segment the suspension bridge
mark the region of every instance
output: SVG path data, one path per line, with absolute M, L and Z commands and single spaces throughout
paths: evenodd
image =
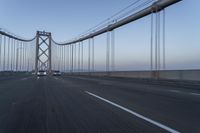
M 29 39 L 18 36 L 4 29 L 0 29 L 0 129 L 0 133 L 64 133 L 68 132 L 75 133 L 92 133 L 97 132 L 108 133 L 139 133 L 162 132 L 179 133 L 183 132 L 192 133 L 196 133 L 200 132 L 200 89 L 200 70 L 167 70 L 166 55 L 166 25 L 165 12 L 169 6 L 178 5 L 182 0 L 147 0 L 142 3 L 138 0 L 127 7 L 136 6 L 128 12 L 121 11 L 80 35 L 71 40 L 60 43 L 55 41 L 51 32 L 43 31 L 37 31 L 35 37 Z M 116 68 L 116 35 L 115 30 L 128 24 L 148 16 L 150 16 L 150 27 L 151 31 L 149 37 L 150 52 L 149 59 L 149 70 L 141 71 L 118 71 Z M 104 53 L 106 58 L 105 63 L 105 68 L 99 71 L 96 66 L 95 52 L 100 50 L 95 48 L 95 39 L 99 36 L 105 34 L 106 50 Z M 46 72 L 45 76 L 37 75 L 41 71 Z M 61 72 L 60 76 L 54 76 L 55 71 Z

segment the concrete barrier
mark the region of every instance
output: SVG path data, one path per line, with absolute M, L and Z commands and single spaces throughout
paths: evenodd
M 89 72 L 76 73 L 72 73 L 75 75 L 85 75 L 102 76 L 120 77 L 137 78 L 149 78 L 160 79 L 183 80 L 200 81 L 200 70 L 165 70 L 157 72 L 155 71 L 124 71 L 106 72 L 94 72 L 88 73 Z

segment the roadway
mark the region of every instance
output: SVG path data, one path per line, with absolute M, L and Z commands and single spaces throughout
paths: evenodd
M 150 82 L 140 81 L 140 82 L 130 79 L 111 78 L 105 77 L 76 76 L 54 77 L 16 76 L 16 77 L 0 80 L 0 133 L 166 133 L 171 132 L 175 133 L 179 132 L 184 133 L 200 133 L 200 91 L 197 86 L 191 86 L 182 87 L 174 85 L 152 84 Z

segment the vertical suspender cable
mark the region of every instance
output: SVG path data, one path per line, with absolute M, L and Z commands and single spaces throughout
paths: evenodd
M 60 53 L 61 49 L 60 51 L 60 46 L 58 46 L 58 55 L 59 59 L 57 60 L 59 60 L 58 67 L 59 72 L 60 71 L 61 59 L 60 60 L 61 51 Z
M 14 40 L 13 51 L 13 70 L 17 70 L 15 69 L 16 67 L 15 65 L 16 61 L 15 55 L 16 53 L 16 49 L 15 44 L 16 46 L 16 40 Z
M 27 62 L 28 64 L 27 57 L 27 50 L 28 42 L 25 46 L 25 69 L 23 70 L 28 71 L 28 65 Z
M 70 72 L 70 45 L 67 45 L 67 71 Z
M 63 45 L 61 45 L 61 52 L 62 50 L 61 54 L 62 66 L 61 64 L 62 68 L 61 66 L 62 69 L 61 70 L 63 71 L 64 66 L 63 53 Z
M 106 70 L 108 73 L 110 64 L 109 62 L 110 60 L 110 52 L 109 54 L 110 48 L 110 34 L 111 33 L 107 32 L 107 45 L 106 58 Z
M 155 70 L 157 71 L 158 68 L 157 67 L 158 63 L 157 65 L 157 58 L 158 60 L 157 56 L 158 52 L 157 48 L 158 46 L 157 47 L 158 43 L 157 45 L 158 41 L 158 38 L 157 40 L 158 37 L 157 38 L 158 35 L 158 26 L 157 21 L 158 23 L 157 17 L 158 19 L 157 11 L 156 13 L 155 17 L 156 15 L 155 22 Z
M 62 66 L 62 46 L 59 45 L 59 60 L 60 60 L 59 65 L 59 69 L 61 72 Z
M 69 72 L 71 72 L 71 45 L 67 46 L 69 47 Z
M 11 72 L 13 69 L 13 43 L 14 39 L 11 39 L 11 63 L 10 61 L 11 65 L 10 63 L 11 67 Z
M 25 51 L 25 46 L 24 48 L 25 44 L 24 46 L 25 43 L 23 41 L 22 50 L 22 71 L 24 71 L 25 58 L 25 53 L 24 55 Z
M 76 73 L 76 65 L 77 67 L 76 61 L 77 63 L 76 57 L 77 59 L 76 54 L 77 54 L 76 49 L 76 42 L 74 45 L 74 70 Z
M 6 50 L 6 36 L 4 36 L 4 45 L 3 43 L 4 48 L 3 61 L 3 71 L 5 71 L 5 63 L 6 59 L 5 61 L 6 56 L 5 58 L 6 54 L 5 52 Z
M 11 69 L 9 68 L 10 56 L 10 38 L 8 38 L 8 42 L 7 46 L 8 44 L 7 51 L 8 51 L 7 54 L 7 68 L 6 66 L 7 70 Z
M 63 65 L 62 69 L 64 70 L 62 70 L 64 73 L 65 66 L 65 62 L 64 58 L 65 56 L 64 55 L 65 51 L 64 53 L 65 48 L 64 50 L 65 46 L 63 44 L 62 49 L 62 55 Z
M 92 38 L 92 72 L 94 72 L 94 38 Z
M 83 42 L 81 42 L 81 71 L 83 72 L 84 71 L 83 68 L 83 57 L 84 59 L 83 55 L 84 57 L 83 48 Z
M 158 12 L 158 70 L 160 70 L 160 12 Z
M 24 71 L 25 58 L 25 53 L 24 55 L 25 51 L 25 47 L 24 49 L 25 43 L 26 42 L 23 42 L 22 53 L 22 71 Z
M 21 42 L 21 46 L 20 50 L 21 54 L 20 53 L 21 57 L 20 62 L 21 60 L 20 67 L 21 65 L 20 69 L 22 72 L 23 68 L 23 42 Z
M 151 46 L 150 51 L 150 68 L 152 72 L 153 69 L 153 30 L 154 26 L 153 28 L 154 22 L 153 12 L 152 14 L 151 12 L 151 40 L 150 44 L 151 42 L 150 46 L 151 44 L 150 48 Z
M 71 66 L 72 64 L 71 70 L 73 74 L 74 68 L 74 67 L 73 64 L 74 66 L 73 62 L 74 64 L 73 59 L 74 57 L 73 56 L 74 52 L 73 54 L 73 45 L 72 43 L 72 47 L 71 58 Z
M 115 71 L 115 32 L 113 29 L 112 31 L 111 34 L 112 32 L 111 37 L 111 59 L 112 63 L 111 61 L 112 67 L 112 71 Z
M 78 44 L 78 72 L 80 72 L 80 41 Z
M 16 49 L 16 71 L 18 71 L 18 46 L 19 42 L 17 40 L 16 46 L 17 44 Z
M 91 47 L 90 49 L 91 45 L 90 47 L 91 43 L 91 40 L 89 38 L 88 43 L 88 72 L 90 72 L 90 58 L 91 54 L 90 56 L 90 51 Z
M 17 51 L 19 55 L 19 59 L 18 63 L 19 67 L 19 71 L 21 71 L 21 52 L 20 54 L 21 50 L 20 49 L 22 45 L 20 41 L 19 44 L 20 42 L 18 49 L 17 47 Z
M 166 19 L 165 14 L 165 9 L 163 9 L 163 70 L 167 69 L 166 68 L 166 63 L 165 56 L 166 56 L 165 53 L 166 55 L 165 50 L 165 20 L 166 22 L 165 17 Z
M 1 60 L 2 62 L 2 60 L 1 56 L 2 58 L 1 54 L 2 52 L 1 51 L 2 39 L 2 35 L 0 33 L 0 71 L 2 71 L 2 65 L 1 67 L 2 63 Z
M 66 46 L 62 46 L 64 47 L 64 73 L 66 70 Z

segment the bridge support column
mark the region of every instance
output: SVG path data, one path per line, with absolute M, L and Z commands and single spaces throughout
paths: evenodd
M 49 32 L 45 32 L 37 31 L 36 40 L 36 50 L 35 67 L 35 74 L 36 72 L 36 75 L 39 70 L 43 70 L 47 72 L 49 75 L 51 72 L 51 33 Z

